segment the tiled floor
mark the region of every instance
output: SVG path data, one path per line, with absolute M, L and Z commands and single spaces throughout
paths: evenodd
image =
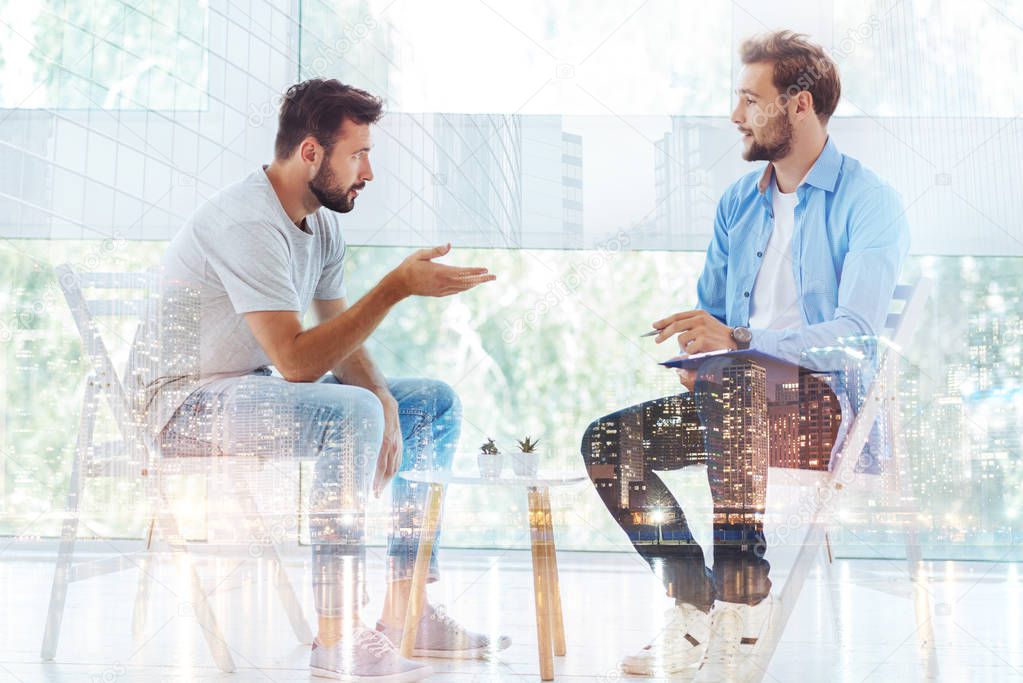
M 187 589 L 166 558 L 156 568 L 148 620 L 140 639 L 132 638 L 131 618 L 137 572 L 129 571 L 72 584 L 56 662 L 38 661 L 56 548 L 15 542 L 3 549 L 0 569 L 0 680 L 27 681 L 307 681 L 308 646 L 297 644 L 269 581 L 268 564 L 233 555 L 200 553 L 200 568 L 206 588 L 217 587 L 212 601 L 239 669 L 235 674 L 221 674 L 215 667 L 186 601 Z M 764 681 L 913 681 L 925 678 L 917 650 L 917 630 L 903 563 L 872 560 L 840 560 L 834 566 L 830 584 L 819 567 L 810 575 Z M 663 610 L 670 605 L 655 578 L 634 554 L 559 553 L 569 654 L 556 662 L 557 681 L 629 681 L 616 669 L 620 656 L 641 646 L 657 628 Z M 1023 681 L 1023 590 L 1018 565 L 955 562 L 928 564 L 940 679 L 951 681 Z M 512 635 L 514 645 L 491 662 L 435 663 L 437 682 L 539 681 L 528 552 L 516 551 L 442 550 L 443 581 L 431 587 L 431 596 L 462 621 L 480 629 Z M 308 616 L 312 614 L 307 555 L 297 551 L 286 556 L 285 564 Z M 784 583 L 784 558 L 774 558 L 772 576 L 776 589 Z M 379 611 L 381 584 L 371 583 L 370 619 Z M 87 550 L 109 552 L 103 541 L 82 544 Z M 381 576 L 378 553 L 371 560 L 377 576 Z

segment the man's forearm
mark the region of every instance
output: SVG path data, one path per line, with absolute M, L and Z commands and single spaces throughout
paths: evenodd
M 333 369 L 333 373 L 338 380 L 345 384 L 362 387 L 378 395 L 384 392 L 388 391 L 386 379 L 376 366 L 365 347 L 361 346 L 354 351 L 337 366 Z
M 353 352 L 357 351 L 389 312 L 404 297 L 399 286 L 390 277 L 386 277 L 353 305 L 335 317 L 307 330 L 296 336 L 288 354 L 289 362 L 285 376 L 291 381 L 315 381 L 331 370 L 339 367 Z

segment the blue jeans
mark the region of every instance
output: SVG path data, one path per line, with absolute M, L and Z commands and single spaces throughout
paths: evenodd
M 333 374 L 316 383 L 293 383 L 272 375 L 266 367 L 251 374 L 216 380 L 192 393 L 173 416 L 159 437 L 163 456 L 251 455 L 276 460 L 315 458 L 315 477 L 310 497 L 309 522 L 312 545 L 314 602 L 320 616 L 342 616 L 346 609 L 361 602 L 365 557 L 365 507 L 383 437 L 383 410 L 377 397 L 365 389 L 339 383 Z M 460 431 L 461 406 L 456 394 L 446 383 L 427 379 L 389 379 L 388 388 L 397 401 L 403 441 L 402 470 L 449 469 Z M 423 518 L 427 487 L 396 477 L 392 483 L 392 522 L 388 540 L 388 580 L 411 579 Z M 428 580 L 438 579 L 436 556 L 431 556 Z

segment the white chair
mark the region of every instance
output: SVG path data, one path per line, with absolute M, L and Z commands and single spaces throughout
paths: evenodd
M 892 301 L 903 306 L 901 310 L 889 314 L 878 347 L 878 370 L 855 417 L 849 425 L 836 456 L 836 464 L 830 473 L 800 473 L 814 478 L 812 494 L 802 498 L 801 503 L 808 514 L 807 532 L 777 602 L 771 625 L 761 644 L 756 668 L 759 680 L 764 675 L 812 566 L 821 554 L 832 587 L 836 584 L 830 573 L 832 556 L 827 530 L 840 501 L 851 492 L 874 491 L 876 495 L 895 497 L 904 503 L 912 500 L 909 471 L 898 418 L 896 382 L 897 356 L 908 347 L 918 329 L 933 283 L 923 277 L 914 286 L 901 285 L 896 288 Z M 920 654 L 924 667 L 924 675 L 929 678 L 937 677 L 937 661 L 931 616 L 931 600 L 922 580 L 920 548 L 914 530 L 904 528 L 906 557 L 912 589 Z M 872 427 L 880 417 L 889 436 L 892 448 L 892 459 L 882 464 L 887 476 L 855 472 L 856 462 L 868 441 Z M 908 512 L 915 512 L 910 501 Z
M 138 637 L 144 625 L 153 550 L 152 545 L 154 531 L 167 543 L 179 569 L 188 573 L 193 611 L 217 666 L 226 673 L 235 670 L 233 658 L 212 610 L 164 484 L 166 476 L 173 474 L 212 474 L 228 471 L 242 507 L 260 539 L 270 539 L 261 550 L 262 557 L 271 561 L 274 584 L 299 643 L 312 643 L 312 634 L 278 554 L 275 539 L 268 533 L 265 521 L 245 481 L 245 468 L 261 469 L 264 461 L 251 456 L 185 457 L 162 458 L 137 417 L 95 320 L 102 316 L 139 318 L 152 312 L 157 305 L 155 275 L 137 273 L 78 273 L 67 263 L 54 269 L 71 312 L 92 369 L 86 383 L 45 632 L 41 650 L 42 660 L 52 660 L 56 653 L 69 583 L 113 572 L 137 568 L 140 572 L 133 619 L 133 631 Z M 146 548 L 139 553 L 123 554 L 94 561 L 73 563 L 79 524 L 79 512 L 86 480 L 101 477 L 142 478 L 147 512 Z M 110 443 L 94 443 L 94 429 L 100 405 L 105 401 L 119 430 L 120 438 Z M 86 298 L 85 290 L 129 295 L 112 298 Z

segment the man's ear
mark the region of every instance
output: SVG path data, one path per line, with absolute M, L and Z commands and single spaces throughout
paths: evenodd
M 300 160 L 315 165 L 318 159 L 318 155 L 321 154 L 321 149 L 313 136 L 307 136 L 300 144 L 298 148 Z
M 795 95 L 795 113 L 798 117 L 803 118 L 810 116 L 816 116 L 814 111 L 813 98 L 812 94 L 808 91 L 802 90 Z

